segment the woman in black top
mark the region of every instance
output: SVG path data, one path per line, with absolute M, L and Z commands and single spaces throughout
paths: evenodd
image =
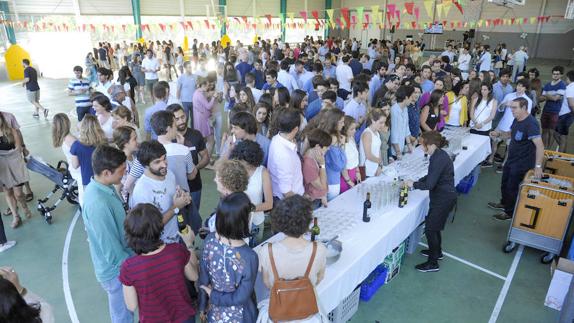
M 425 234 L 427 238 L 429 249 L 421 251 L 421 254 L 428 257 L 428 261 L 418 265 L 414 268 L 422 272 L 430 272 L 439 270 L 438 260 L 443 258 L 441 247 L 441 232 L 444 228 L 447 219 L 450 212 L 456 203 L 457 195 L 454 184 L 454 169 L 452 160 L 446 152 L 441 149 L 448 144 L 447 140 L 436 131 L 431 131 L 421 134 L 421 141 L 424 152 L 430 156 L 430 161 L 428 169 L 428 174 L 416 182 L 408 181 L 404 182 L 407 187 L 422 190 L 429 190 L 430 202 L 428 214 L 425 221 L 426 223 Z
M 436 127 L 440 120 L 441 106 L 443 102 L 444 92 L 441 90 L 434 90 L 430 96 L 429 103 L 422 108 L 420 118 L 420 122 L 421 128 L 423 132 L 427 132 L 437 130 Z

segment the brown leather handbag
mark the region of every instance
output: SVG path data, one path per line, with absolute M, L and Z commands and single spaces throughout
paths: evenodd
M 274 283 L 270 291 L 269 310 L 269 317 L 274 321 L 287 321 L 304 319 L 319 312 L 315 292 L 314 287 L 309 278 L 309 275 L 316 255 L 317 243 L 313 241 L 313 251 L 304 276 L 290 280 L 281 279 L 278 274 L 273 256 L 272 245 L 270 242 L 268 245 L 268 251 L 274 277 Z

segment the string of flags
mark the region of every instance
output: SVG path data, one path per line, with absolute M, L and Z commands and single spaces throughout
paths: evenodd
M 188 20 L 176 23 L 161 23 L 141 24 L 142 31 L 153 32 L 162 32 L 178 30 L 220 30 L 224 25 L 228 28 L 238 28 L 243 31 L 265 29 L 281 29 L 284 25 L 285 29 L 316 29 L 320 28 L 343 29 L 367 29 L 372 26 L 382 29 L 394 27 L 398 29 L 422 29 L 434 23 L 442 23 L 444 30 L 454 29 L 536 24 L 555 23 L 562 19 L 562 16 L 539 16 L 472 20 L 462 19 L 447 19 L 453 7 L 464 16 L 464 2 L 469 0 L 445 0 L 435 5 L 435 0 L 424 0 L 422 8 L 412 2 L 405 2 L 402 7 L 396 4 L 389 4 L 385 6 L 375 5 L 366 8 L 362 6 L 351 8 L 345 7 L 338 9 L 303 11 L 297 12 L 301 19 L 295 19 L 295 12 L 279 13 L 278 21 L 270 14 L 254 18 L 245 16 L 237 17 L 225 17 L 219 16 Z M 97 24 L 89 23 L 85 24 L 44 22 L 16 21 L 0 18 L 0 24 L 9 26 L 19 31 L 98 32 L 114 32 L 118 31 L 129 32 L 135 32 L 138 26 L 130 23 L 122 24 Z M 421 17 L 423 8 L 428 18 Z

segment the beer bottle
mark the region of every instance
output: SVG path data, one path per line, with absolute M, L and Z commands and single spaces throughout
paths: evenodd
M 317 217 L 314 217 L 313 222 L 313 226 L 311 229 L 311 241 L 315 241 L 317 236 L 319 236 L 320 232 L 320 228 L 318 225 L 318 221 Z
M 370 193 L 369 191 L 366 196 L 366 200 L 364 201 L 363 210 L 363 222 L 370 222 L 370 217 L 368 214 L 368 209 L 371 208 Z

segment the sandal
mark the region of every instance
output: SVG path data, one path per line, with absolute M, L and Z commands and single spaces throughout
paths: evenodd
M 12 214 L 12 210 L 8 207 L 6 211 L 3 215 L 6 216 L 11 216 Z
M 26 202 L 29 202 L 33 200 L 34 199 L 34 195 L 33 192 L 31 192 L 27 194 L 26 193 L 25 198 Z
M 19 216 L 15 216 L 11 224 L 11 228 L 14 229 L 20 226 L 22 221 L 21 222 L 21 217 Z

